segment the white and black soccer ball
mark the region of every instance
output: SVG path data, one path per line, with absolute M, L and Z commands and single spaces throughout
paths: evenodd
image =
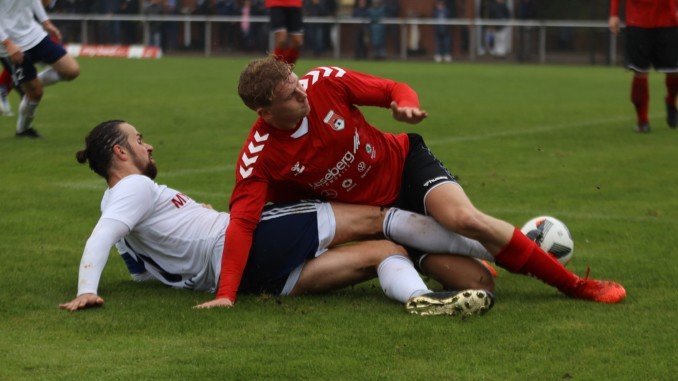
M 549 253 L 557 259 L 561 264 L 566 265 L 572 259 L 574 247 L 574 242 L 567 226 L 562 222 L 554 217 L 546 216 L 542 216 L 531 219 L 520 229 L 526 236 L 535 242 L 545 251 Z

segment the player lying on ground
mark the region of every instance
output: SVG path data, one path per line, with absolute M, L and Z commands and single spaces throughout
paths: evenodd
M 358 106 L 390 107 L 394 120 L 417 124 L 426 118 L 427 113 L 419 108 L 418 96 L 408 85 L 336 67 L 320 67 L 310 71 L 300 79 L 292 71 L 292 67 L 271 57 L 251 61 L 241 75 L 237 90 L 244 103 L 258 115 L 242 148 L 236 164 L 236 183 L 230 201 L 231 222 L 228 228 L 216 300 L 203 303 L 204 307 L 233 307 L 252 241 L 252 237 L 266 202 L 316 197 L 341 202 L 382 206 L 393 206 L 421 214 L 429 214 L 448 230 L 479 241 L 493 256 L 498 264 L 511 272 L 534 276 L 571 297 L 615 304 L 625 298 L 626 292 L 622 286 L 613 282 L 581 278 L 569 271 L 511 224 L 488 215 L 476 209 L 454 177 L 428 149 L 420 135 L 384 133 L 368 123 Z
M 376 207 L 312 202 L 301 202 L 292 204 L 271 206 L 263 213 L 240 288 L 240 292 L 291 295 L 322 292 L 354 284 L 377 276 L 386 295 L 405 304 L 410 312 L 421 314 L 479 314 L 491 309 L 493 282 L 491 275 L 476 259 L 446 254 L 432 254 L 422 270 L 442 283 L 446 289 L 466 290 L 462 292 L 433 293 L 420 278 L 404 248 L 388 241 L 367 241 L 334 248 L 337 244 L 380 235 L 386 214 Z M 153 182 L 158 170 L 152 157 L 153 148 L 145 142 L 133 126 L 121 121 L 108 121 L 94 128 L 86 139 L 86 149 L 77 153 L 78 162 L 88 161 L 91 168 L 107 180 L 108 186 L 101 203 L 102 215 L 86 245 L 80 266 L 77 298 L 59 306 L 71 311 L 104 304 L 97 292 L 98 284 L 111 247 L 115 243 L 135 279 L 156 279 L 170 286 L 214 292 L 219 274 L 225 232 L 230 214 L 218 212 L 195 202 L 184 194 Z M 429 237 L 436 235 L 438 243 L 447 242 L 445 249 L 456 250 L 464 254 L 487 257 L 487 253 L 477 242 L 445 232 L 441 227 L 430 226 L 432 220 L 412 213 L 394 210 L 389 212 L 389 231 L 394 237 L 407 239 L 407 223 L 415 223 L 426 229 Z

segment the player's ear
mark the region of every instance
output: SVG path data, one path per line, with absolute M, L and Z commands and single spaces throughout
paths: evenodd
M 272 113 L 268 109 L 264 107 L 261 107 L 257 109 L 256 112 L 260 118 L 261 117 L 265 121 L 269 124 L 272 116 Z
M 127 151 L 125 147 L 121 145 L 117 144 L 113 146 L 113 155 L 118 158 L 123 160 L 126 159 L 127 153 Z

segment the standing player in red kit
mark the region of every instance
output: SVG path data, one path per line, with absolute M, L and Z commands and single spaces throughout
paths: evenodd
M 557 288 L 568 296 L 607 303 L 617 303 L 624 299 L 626 292 L 622 286 L 613 282 L 581 278 L 570 272 L 512 225 L 482 213 L 474 207 L 455 178 L 430 152 L 418 134 L 391 134 L 380 131 L 366 121 L 358 106 L 390 107 L 394 120 L 415 124 L 423 120 L 427 115 L 419 106 L 418 96 L 408 85 L 336 67 L 320 67 L 310 71 L 300 79 L 291 71 L 291 66 L 270 57 L 252 61 L 241 74 L 238 91 L 245 104 L 259 115 L 238 157 L 236 168 L 236 182 L 230 202 L 231 222 L 227 231 L 217 298 L 198 307 L 232 306 L 252 242 L 252 237 L 265 203 L 312 197 L 321 197 L 328 200 L 384 206 L 393 205 L 405 210 L 428 214 L 449 230 L 479 241 L 494 257 L 496 263 L 512 272 L 532 275 Z M 387 214 L 385 225 L 398 225 L 398 221 Z
M 270 15 L 270 28 L 274 35 L 274 42 L 275 46 L 273 54 L 279 59 L 291 64 L 296 62 L 300 54 L 300 50 L 303 43 L 304 34 L 303 27 L 302 0 L 265 0 L 265 6 L 269 9 Z
M 637 116 L 637 125 L 635 131 L 641 133 L 651 132 L 648 118 L 649 102 L 648 74 L 652 66 L 658 71 L 666 73 L 665 80 L 667 91 L 665 101 L 668 126 L 675 129 L 678 125 L 678 114 L 676 106 L 676 96 L 678 92 L 678 11 L 677 0 L 655 0 L 651 1 L 637 0 L 627 0 L 625 8 L 626 12 L 628 68 L 634 72 L 631 93 L 631 100 L 635 107 Z M 615 34 L 619 33 L 620 28 L 619 9 L 619 0 L 611 0 L 610 9 L 609 28 Z

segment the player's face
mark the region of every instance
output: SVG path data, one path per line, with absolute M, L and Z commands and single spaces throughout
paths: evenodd
M 284 129 L 293 129 L 299 121 L 309 113 L 310 107 L 306 92 L 301 86 L 296 74 L 290 73 L 288 79 L 277 86 L 271 105 L 266 108 L 269 118 L 264 118 L 271 124 L 276 127 Z
M 154 179 L 157 175 L 157 168 L 154 160 L 152 156 L 153 148 L 150 144 L 144 142 L 142 134 L 138 132 L 134 126 L 124 123 L 119 126 L 126 134 L 128 138 L 127 141 L 131 150 L 130 155 L 134 164 L 142 174 L 152 179 Z

